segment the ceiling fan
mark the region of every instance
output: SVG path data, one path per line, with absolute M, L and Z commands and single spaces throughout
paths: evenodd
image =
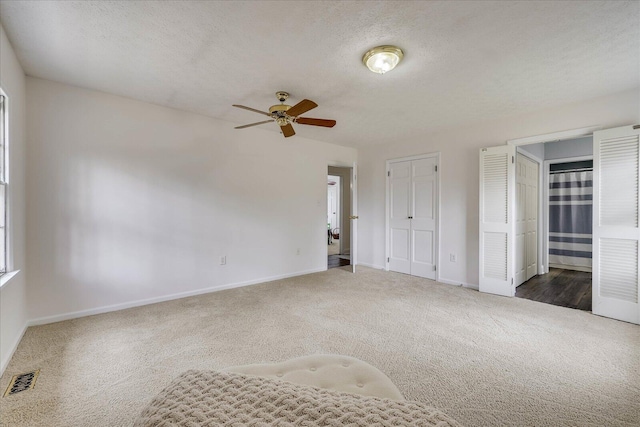
M 236 127 L 234 129 L 242 129 L 267 123 L 276 122 L 281 128 L 284 137 L 289 137 L 295 135 L 292 123 L 332 128 L 336 124 L 335 120 L 318 119 L 314 118 L 300 117 L 303 114 L 312 109 L 317 107 L 316 103 L 308 99 L 304 99 L 293 106 L 283 104 L 289 96 L 288 92 L 278 91 L 275 95 L 281 103 L 271 106 L 268 113 L 252 108 L 240 105 L 232 105 L 235 107 L 255 112 L 270 117 L 269 120 L 254 123 Z

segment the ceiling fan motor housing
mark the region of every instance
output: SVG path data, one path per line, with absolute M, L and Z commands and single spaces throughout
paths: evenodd
M 274 105 L 269 108 L 269 112 L 273 114 L 275 114 L 279 116 L 283 116 L 291 107 L 291 106 L 283 104 L 279 104 L 281 105 Z
M 286 111 L 287 111 L 292 107 L 288 105 L 281 104 L 279 105 L 274 105 L 270 107 L 269 112 L 275 117 L 276 121 L 279 126 L 285 126 L 291 123 L 290 118 L 286 115 Z

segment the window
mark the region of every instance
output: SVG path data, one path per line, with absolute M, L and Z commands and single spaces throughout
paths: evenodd
M 6 153 L 8 135 L 7 128 L 7 100 L 2 91 L 0 89 L 0 275 L 6 273 L 7 269 L 7 229 L 6 225 L 7 197 L 7 163 L 8 159 Z

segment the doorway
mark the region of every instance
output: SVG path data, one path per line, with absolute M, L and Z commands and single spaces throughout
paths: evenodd
M 351 198 L 351 180 L 352 168 L 340 167 L 328 166 L 327 185 L 327 269 L 347 266 L 351 265 L 351 207 L 352 203 Z
M 591 187 L 583 195 L 577 191 L 582 187 L 589 187 L 587 178 L 583 185 L 573 181 L 545 185 L 551 207 L 553 196 L 563 212 L 567 205 L 591 205 L 591 233 L 555 231 L 557 240 L 547 239 L 546 256 L 552 256 L 551 244 L 557 244 L 561 256 L 592 259 L 591 290 L 593 314 L 640 324 L 640 229 L 639 225 L 640 173 L 640 125 L 628 125 L 602 130 L 597 127 L 570 130 L 507 141 L 507 145 L 480 149 L 479 240 L 479 291 L 511 297 L 515 295 L 515 160 L 516 148 L 527 144 L 544 143 L 545 159 L 553 142 L 587 137 L 593 140 L 585 145 L 590 148 L 593 159 Z M 539 273 L 548 272 L 551 263 L 547 261 Z M 566 163 L 569 156 L 579 155 L 574 149 L 562 159 Z M 584 245 L 591 250 L 582 250 L 573 245 Z M 544 225 L 549 226 L 552 222 L 547 220 Z M 551 237 L 552 230 L 544 234 Z
M 516 151 L 515 170 L 516 183 L 515 192 L 515 296 L 540 302 L 577 309 L 591 311 L 592 220 L 593 176 L 593 136 L 586 136 L 578 138 L 519 146 Z

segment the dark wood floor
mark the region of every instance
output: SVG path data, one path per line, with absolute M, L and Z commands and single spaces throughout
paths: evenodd
M 328 267 L 329 269 L 339 267 L 346 266 L 350 265 L 350 260 L 340 258 L 340 255 L 328 255 Z
M 535 276 L 528 281 L 516 288 L 516 297 L 523 298 L 555 305 L 589 311 L 592 309 L 592 296 L 591 292 L 592 284 L 592 273 L 551 268 L 548 274 Z

